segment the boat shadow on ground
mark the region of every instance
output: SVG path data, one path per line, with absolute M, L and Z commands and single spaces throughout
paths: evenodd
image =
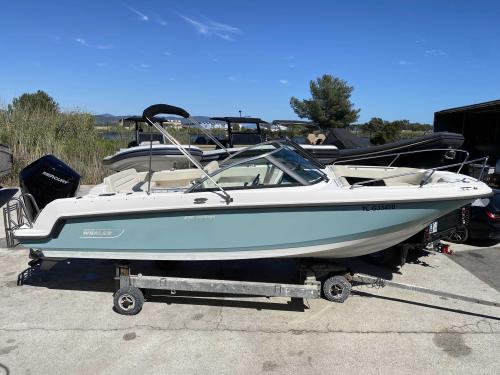
M 500 241 L 496 239 L 470 239 L 465 243 L 472 246 L 474 246 L 483 248 L 492 247 L 496 247 L 494 246 L 500 245 Z
M 190 278 L 229 280 L 295 284 L 300 283 L 300 268 L 302 261 L 295 259 L 260 259 L 256 260 L 176 262 L 133 261 L 128 263 L 133 274 L 142 274 L 150 276 L 164 276 Z M 115 277 L 115 267 L 119 262 L 108 260 L 67 259 L 56 262 L 48 269 L 44 269 L 43 264 L 37 263 L 18 274 L 18 285 L 27 285 L 52 289 L 114 293 L 118 287 Z M 256 301 L 255 296 L 194 292 L 176 292 L 174 296 L 167 290 L 152 290 L 147 292 L 147 301 L 157 303 L 218 306 L 264 310 L 281 310 L 301 312 L 309 308 L 307 302 L 300 298 L 292 298 L 285 303 Z M 367 263 L 360 259 L 347 259 L 344 264 L 350 269 L 386 279 L 392 279 L 392 271 L 384 268 Z
M 458 309 L 431 304 L 420 302 L 413 301 L 408 299 L 404 299 L 392 297 L 377 295 L 372 294 L 367 292 L 357 290 L 353 290 L 350 292 L 354 295 L 363 297 L 368 298 L 372 298 L 401 303 L 438 310 L 450 312 L 459 314 L 500 321 L 500 317 L 496 316 L 489 315 Z M 438 297 L 443 300 L 450 301 L 450 299 L 443 297 Z

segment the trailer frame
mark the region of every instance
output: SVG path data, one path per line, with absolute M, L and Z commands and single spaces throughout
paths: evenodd
M 117 289 L 114 294 L 114 310 L 118 313 L 125 315 L 134 315 L 140 312 L 145 301 L 146 292 L 150 290 L 167 290 L 174 296 L 178 291 L 193 292 L 204 292 L 222 294 L 254 296 L 299 298 L 308 299 L 318 299 L 322 297 L 332 302 L 343 303 L 350 295 L 352 286 L 367 285 L 383 288 L 387 286 L 452 299 L 493 307 L 500 307 L 500 302 L 484 300 L 419 286 L 392 281 L 364 274 L 351 272 L 347 266 L 334 262 L 312 263 L 308 262 L 300 265 L 300 279 L 304 282 L 300 284 L 274 283 L 263 282 L 173 277 L 167 276 L 148 276 L 140 273 L 136 275 L 132 274 L 128 264 L 116 264 L 116 273 Z

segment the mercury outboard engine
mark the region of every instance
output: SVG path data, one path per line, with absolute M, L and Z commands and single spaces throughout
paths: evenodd
M 80 183 L 80 175 L 66 164 L 52 155 L 45 155 L 24 168 L 20 173 L 20 186 L 22 192 L 31 194 L 40 209 L 44 208 L 47 204 L 56 199 L 75 196 Z M 25 203 L 31 217 L 33 218 L 37 215 L 29 199 L 25 199 Z

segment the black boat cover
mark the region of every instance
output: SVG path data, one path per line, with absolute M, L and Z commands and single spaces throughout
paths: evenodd
M 354 157 L 371 156 L 410 151 L 429 149 L 441 149 L 443 148 L 456 149 L 460 148 L 464 141 L 463 135 L 457 133 L 445 132 L 441 132 L 437 133 L 433 133 L 415 138 L 406 139 L 381 145 L 362 148 L 339 150 L 339 157 L 356 156 Z
M 348 149 L 326 150 L 321 150 L 321 147 L 311 151 L 323 164 L 329 164 L 337 162 L 367 157 L 373 157 L 359 162 L 365 165 L 388 165 L 394 157 L 389 155 L 406 152 L 410 153 L 399 157 L 392 165 L 419 168 L 429 168 L 451 163 L 449 157 L 442 151 L 418 153 L 413 154 L 412 151 L 416 151 L 438 149 L 459 149 L 464 141 L 464 137 L 459 133 L 441 132 L 425 135 L 420 137 L 403 140 L 382 145 L 368 147 Z M 464 155 L 457 154 L 458 158 L 454 158 L 454 162 L 459 162 L 463 160 Z
M 323 144 L 328 145 L 333 145 L 340 149 L 350 149 L 361 148 L 370 146 L 370 143 L 368 139 L 362 138 L 355 135 L 348 130 L 343 128 L 332 128 L 329 132 Z

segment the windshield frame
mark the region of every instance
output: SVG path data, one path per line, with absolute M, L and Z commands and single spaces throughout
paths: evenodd
M 328 182 L 329 180 L 328 176 L 316 165 L 314 157 L 311 159 L 307 157 L 307 153 L 302 154 L 292 142 L 287 141 L 273 140 L 248 147 L 234 154 L 223 160 L 219 169 L 209 174 L 210 177 L 212 177 L 230 168 L 256 160 L 261 159 L 265 159 L 272 164 L 297 181 L 300 185 L 304 186 L 313 185 L 322 181 Z M 277 158 L 272 155 L 282 150 L 287 150 L 292 152 L 296 152 L 303 158 L 312 163 L 312 165 L 316 167 L 316 171 L 319 173 L 319 177 L 311 182 L 305 179 L 285 165 Z M 270 151 L 237 161 L 233 163 L 226 164 L 226 161 L 243 152 L 260 146 L 275 143 L 279 146 Z M 186 190 L 186 193 L 199 192 L 195 190 L 202 184 L 209 179 L 208 175 Z M 285 145 L 292 146 L 293 150 L 288 149 Z M 213 189 L 209 188 L 200 191 L 209 191 Z M 318 162 L 321 166 L 323 165 Z
M 325 165 L 318 160 L 315 156 L 306 150 L 299 146 L 300 145 L 288 138 L 283 139 L 277 139 L 271 140 L 254 145 L 249 146 L 235 153 L 230 155 L 226 158 L 222 160 L 221 165 L 225 165 L 229 160 L 235 158 L 244 152 L 263 145 L 270 144 L 274 143 L 285 144 L 292 147 L 298 154 L 312 163 L 320 170 L 325 168 Z

